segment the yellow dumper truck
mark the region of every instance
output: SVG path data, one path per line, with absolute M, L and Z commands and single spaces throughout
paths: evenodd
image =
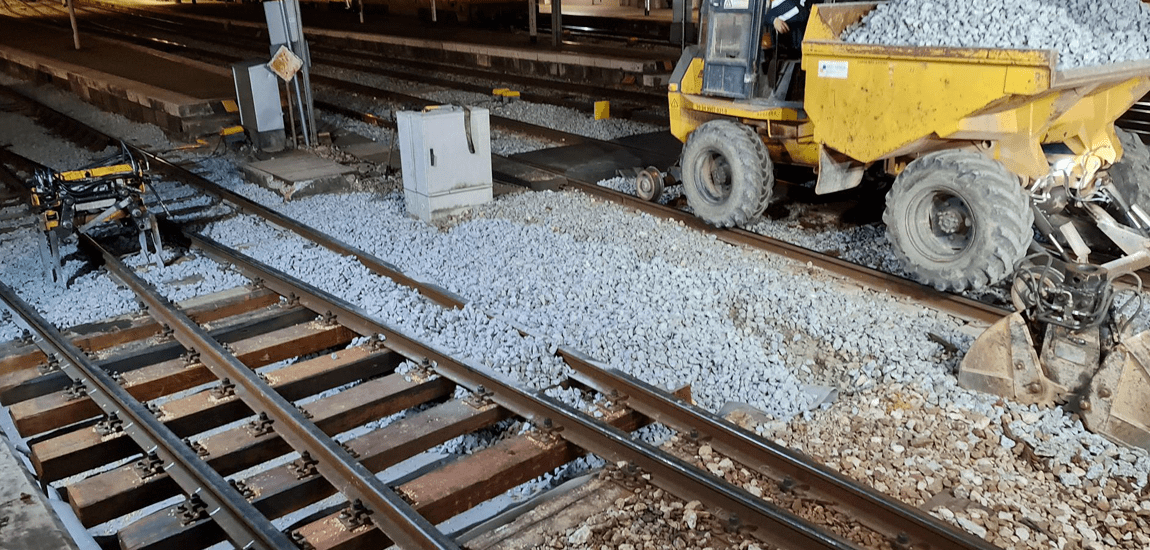
M 963 366 L 962 384 L 1028 402 L 1067 402 L 1093 410 L 1092 428 L 1129 443 L 1150 448 L 1150 412 L 1143 397 L 1150 394 L 1150 339 L 1130 350 L 1111 316 L 1111 281 L 1150 265 L 1150 181 L 1137 181 L 1147 173 L 1121 166 L 1124 153 L 1150 167 L 1150 154 L 1138 138 L 1114 129 L 1114 121 L 1150 90 L 1150 61 L 1058 70 L 1058 52 L 1045 50 L 895 46 L 845 43 L 839 36 L 878 5 L 872 2 L 814 5 L 803 40 L 801 59 L 784 59 L 764 52 L 764 0 L 704 0 L 701 44 L 686 49 L 669 82 L 670 131 L 685 143 L 680 162 L 685 196 L 696 214 L 713 225 L 733 227 L 760 215 L 771 198 L 776 162 L 808 166 L 817 172 L 816 192 L 829 193 L 857 187 L 869 170 L 894 176 L 883 217 L 890 241 L 908 272 L 939 289 L 964 290 L 995 284 L 1016 273 L 1011 293 L 1020 311 L 981 338 Z M 1138 396 L 1137 403 L 1119 403 L 1118 379 Z M 1110 263 L 1091 266 L 1088 262 L 1105 248 Z M 1093 377 L 1108 360 L 1110 383 Z M 639 195 L 652 193 L 639 181 Z M 1050 371 L 1056 361 L 1062 372 Z

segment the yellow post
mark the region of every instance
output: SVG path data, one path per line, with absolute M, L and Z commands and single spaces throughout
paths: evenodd
M 610 118 L 610 108 L 609 101 L 597 101 L 594 105 L 594 120 L 601 120 Z

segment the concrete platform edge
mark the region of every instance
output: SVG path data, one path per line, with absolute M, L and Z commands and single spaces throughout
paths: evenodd
M 7 438 L 0 434 L 0 477 L 3 481 L 0 486 L 0 545 L 7 550 L 50 550 L 78 548 L 45 495 L 41 492 L 38 485 L 16 457 L 15 450 Z
M 186 136 L 195 135 L 198 131 L 193 119 L 216 116 L 219 100 L 202 100 L 173 91 L 24 51 L 10 46 L 0 45 L 0 69 L 15 77 L 42 83 L 50 83 L 73 93 L 85 101 L 102 109 L 120 114 L 132 120 L 154 124 L 173 135 Z
M 376 44 L 477 56 L 478 66 L 487 67 L 482 61 L 482 57 L 532 62 L 541 62 L 614 71 L 636 75 L 654 72 L 665 72 L 657 61 L 593 56 L 577 53 L 546 51 L 528 48 L 517 48 L 392 36 L 347 31 L 323 29 L 305 26 L 305 34 L 324 37 L 329 39 Z M 246 21 L 232 21 L 220 17 L 181 13 L 182 17 L 231 26 L 240 26 L 263 29 L 265 24 Z M 89 4 L 121 9 L 127 6 L 101 0 L 87 0 Z M 157 11 L 146 6 L 128 6 L 132 10 Z

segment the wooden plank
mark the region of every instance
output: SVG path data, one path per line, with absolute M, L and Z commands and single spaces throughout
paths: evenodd
M 420 383 L 409 381 L 400 375 L 389 375 L 303 406 L 312 416 L 313 422 L 327 434 L 333 435 L 365 423 L 450 394 L 455 385 L 442 377 Z M 67 498 L 83 524 L 90 527 L 179 494 L 180 489 L 165 473 L 144 479 L 131 464 L 81 480 L 64 488 Z M 216 434 L 199 441 L 208 454 L 205 460 L 223 475 L 228 475 L 290 452 L 291 448 L 273 432 L 254 436 L 245 426 Z
M 464 511 L 477 504 L 551 471 L 579 456 L 578 449 L 562 440 L 550 445 L 541 445 L 525 435 L 499 442 L 489 448 L 459 460 L 399 487 L 398 491 L 412 500 L 414 509 L 434 524 Z M 372 545 L 379 549 L 390 545 L 384 536 L 374 528 L 360 528 L 349 531 L 341 525 L 338 512 L 302 527 L 298 530 L 316 550 L 356 548 Z
M 81 349 L 87 351 L 99 351 L 132 341 L 145 339 L 160 333 L 162 328 L 149 316 L 141 313 L 132 313 L 97 322 L 79 325 L 66 331 L 65 336 Z M 201 324 L 249 312 L 275 304 L 280 299 L 277 294 L 266 289 L 250 289 L 241 287 L 227 290 L 180 302 L 178 306 L 194 320 Z M 21 369 L 35 368 L 46 363 L 46 357 L 35 345 L 11 342 L 0 347 L 0 375 Z
M 281 329 L 249 338 L 232 344 L 235 356 L 243 363 L 252 368 L 349 343 L 357 335 L 344 327 L 313 322 Z M 23 436 L 28 437 L 55 429 L 102 414 L 98 406 L 88 397 L 75 399 L 66 392 L 56 392 L 45 396 L 13 404 L 9 410 L 17 429 Z M 213 381 L 215 376 L 202 364 L 187 365 L 183 359 L 174 359 L 144 368 L 122 373 L 121 385 L 135 398 L 146 401 Z
M 235 316 L 226 318 L 210 326 L 210 334 L 218 341 L 229 344 L 259 334 L 310 321 L 317 315 L 303 307 L 282 308 L 278 305 Z M 96 364 L 109 373 L 123 373 L 179 357 L 187 351 L 178 342 L 170 341 L 157 344 L 150 340 L 133 342 L 105 351 L 106 358 L 100 359 Z M 7 405 L 62 390 L 70 384 L 69 378 L 60 371 L 40 376 L 38 369 L 27 369 L 0 376 L 0 404 Z
M 378 472 L 452 438 L 484 428 L 506 417 L 508 411 L 494 406 L 478 409 L 458 400 L 453 400 L 348 441 L 347 446 L 357 453 L 362 464 L 373 472 Z M 173 507 L 155 512 L 125 527 L 119 534 L 122 547 L 143 550 L 171 548 L 201 548 L 224 540 L 223 533 L 213 521 L 205 520 L 184 526 L 172 512 Z M 326 498 L 336 491 L 331 485 L 318 476 L 300 480 L 288 466 L 279 466 L 245 479 L 243 484 L 255 494 L 252 504 L 269 518 L 280 517 Z
M 287 366 L 267 374 L 268 383 L 287 399 L 295 400 L 358 380 L 365 380 L 389 373 L 403 360 L 402 356 L 390 351 L 373 351 L 365 347 L 356 347 Z M 93 426 L 68 432 L 31 444 L 35 468 L 50 478 L 66 477 L 139 452 L 138 447 L 121 432 L 103 436 Z M 179 437 L 187 437 L 250 416 L 252 412 L 235 396 L 219 398 L 210 391 L 204 391 L 159 405 L 158 417 Z
M 581 455 L 581 450 L 563 440 L 548 443 L 529 436 L 520 436 L 500 442 L 489 448 L 461 459 L 420 477 L 399 487 L 398 492 L 407 497 L 417 511 L 433 524 L 441 522 L 467 510 L 479 503 L 547 473 Z M 324 550 L 373 547 L 384 548 L 391 544 L 373 525 L 350 530 L 344 529 L 339 521 L 339 513 L 335 513 L 302 527 L 298 530 L 316 550 Z M 632 431 L 645 423 L 644 419 L 632 412 L 609 419 L 609 424 L 626 431 Z

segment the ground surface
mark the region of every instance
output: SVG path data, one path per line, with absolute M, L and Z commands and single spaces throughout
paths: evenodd
M 1145 548 L 1150 504 L 1145 492 L 1150 458 L 1085 432 L 1078 420 L 1057 409 L 1027 408 L 958 388 L 952 373 L 977 328 L 910 303 L 859 288 L 812 268 L 725 244 L 672 222 L 640 214 L 572 192 L 511 193 L 437 227 L 409 219 L 395 180 L 378 179 L 358 193 L 317 196 L 291 202 L 239 180 L 234 152 L 192 150 L 181 153 L 208 177 L 377 255 L 418 279 L 434 282 L 464 297 L 470 306 L 449 312 L 367 272 L 352 259 L 338 258 L 270 226 L 239 215 L 213 224 L 207 231 L 223 242 L 353 301 L 383 319 L 529 385 L 545 387 L 566 376 L 550 353 L 556 346 L 569 346 L 668 389 L 690 384 L 700 405 L 716 411 L 732 402 L 746 404 L 775 418 L 769 422 L 745 419 L 747 427 L 825 460 L 829 465 L 1003 546 L 1023 548 Z M 78 276 L 67 290 L 39 280 L 36 233 L 28 229 L 2 235 L 0 277 L 55 322 L 65 326 L 129 311 L 137 306 L 104 275 L 76 260 L 67 267 Z M 191 259 L 146 272 L 173 296 L 192 296 L 243 282 L 237 274 Z M 9 129 L 20 131 L 21 153 L 57 166 L 90 157 L 10 113 L 0 115 L 1 139 L 13 142 Z M 94 112 L 62 94 L 40 89 L 36 93 L 119 134 L 129 133 L 141 140 L 155 139 L 155 129 Z M 578 536 L 579 528 L 554 536 L 568 547 L 597 548 L 602 539 Z M 700 448 L 696 457 L 717 473 L 754 485 Z M 6 314 L 0 317 L 0 340 L 18 336 L 21 328 Z M 842 239 L 835 247 L 851 248 L 859 241 L 829 230 L 822 239 Z M 160 190 L 170 199 L 195 199 L 175 185 Z M 818 404 L 818 385 L 838 391 L 834 401 Z M 947 351 L 929 335 L 954 343 L 958 352 Z M 580 396 L 559 391 L 558 396 L 578 404 Z M 647 434 L 653 441 L 666 433 L 654 430 Z

